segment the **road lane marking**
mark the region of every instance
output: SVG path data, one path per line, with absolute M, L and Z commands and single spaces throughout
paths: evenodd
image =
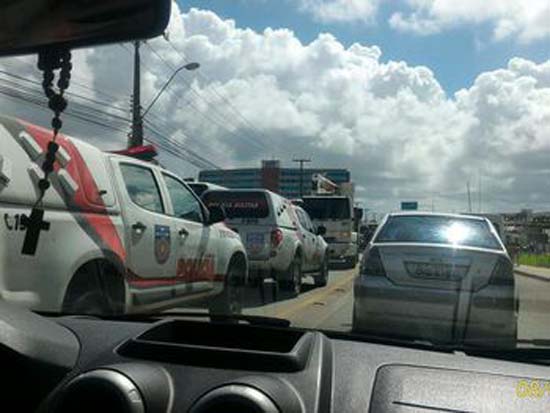
M 286 305 L 280 310 L 275 312 L 275 317 L 282 318 L 287 318 L 293 314 L 306 307 L 317 302 L 321 301 L 325 298 L 331 293 L 349 283 L 357 276 L 357 272 L 353 271 L 349 275 L 343 276 L 343 279 L 338 281 L 333 284 L 326 287 L 325 288 L 315 292 L 305 300 L 299 301 L 293 304 Z

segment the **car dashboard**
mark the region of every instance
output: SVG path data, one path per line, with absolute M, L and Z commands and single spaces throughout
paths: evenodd
M 9 412 L 35 399 L 40 412 L 182 412 L 199 413 L 220 412 L 372 412 L 512 412 L 545 411 L 550 393 L 546 392 L 535 397 L 525 386 L 550 381 L 550 370 L 545 366 L 469 356 L 464 353 L 433 351 L 352 340 L 341 335 L 291 328 L 242 324 L 224 324 L 169 318 L 146 322 L 101 320 L 88 317 L 64 317 L 44 319 L 59 331 L 37 345 L 37 335 L 46 332 L 48 327 L 36 328 L 17 339 L 18 333 L 12 329 L 11 339 L 2 333 L 2 360 L 10 363 L 10 370 L 4 370 L 4 381 L 8 382 L 4 405 L 14 403 Z M 6 332 L 6 325 L 28 328 L 33 326 L 11 319 L 0 330 Z M 56 376 L 58 381 L 45 382 L 42 378 Z M 14 346 L 26 344 L 19 352 Z M 38 360 L 50 357 L 49 363 Z

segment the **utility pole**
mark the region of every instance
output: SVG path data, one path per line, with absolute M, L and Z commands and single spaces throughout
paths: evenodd
M 143 120 L 141 111 L 140 90 L 140 55 L 139 51 L 140 45 L 140 41 L 134 41 L 134 67 L 133 90 L 132 115 L 132 129 L 128 139 L 128 148 L 143 145 Z
M 467 182 L 467 186 L 468 204 L 469 211 L 471 214 L 472 210 L 471 196 L 470 189 L 470 184 L 468 180 Z
M 478 205 L 479 213 L 483 212 L 482 211 L 482 195 L 481 176 L 481 172 L 478 172 L 478 191 L 479 189 L 478 198 Z
M 301 158 L 297 158 L 299 159 L 293 159 L 293 162 L 298 162 L 300 165 L 300 197 L 303 197 L 303 177 L 304 163 L 308 163 L 312 161 L 309 159 Z
M 199 68 L 200 64 L 196 62 L 187 63 L 175 70 L 148 105 L 145 110 L 141 107 L 140 88 L 140 55 L 139 50 L 141 41 L 135 41 L 134 44 L 135 49 L 134 60 L 133 98 L 132 111 L 132 129 L 128 139 L 128 148 L 139 146 L 143 145 L 144 134 L 143 127 L 143 119 L 179 72 L 183 70 L 193 71 Z

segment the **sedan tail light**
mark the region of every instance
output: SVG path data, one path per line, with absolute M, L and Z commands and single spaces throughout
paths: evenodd
M 276 229 L 271 232 L 271 244 L 273 248 L 275 248 L 279 246 L 282 243 L 283 239 L 283 234 L 281 230 L 280 229 Z
M 362 264 L 361 269 L 361 274 L 367 276 L 386 276 L 386 272 L 383 265 L 378 247 L 372 247 L 369 251 L 365 253 Z
M 490 278 L 489 283 L 491 285 L 510 286 L 514 285 L 513 267 L 509 260 L 499 257 Z

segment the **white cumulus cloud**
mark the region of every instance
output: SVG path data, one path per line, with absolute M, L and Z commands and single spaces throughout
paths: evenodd
M 295 156 L 309 156 L 315 166 L 350 168 L 358 189 L 358 197 L 370 210 L 385 211 L 397 208 L 401 200 L 416 199 L 426 206 L 434 198 L 437 209 L 464 211 L 467 205 L 466 182 L 470 181 L 475 192 L 478 176 L 482 176 L 484 205 L 490 210 L 512 210 L 528 205 L 540 210 L 550 203 L 550 62 L 538 63 L 518 58 L 513 59 L 502 69 L 480 74 L 473 84 L 448 97 L 430 68 L 393 61 L 383 62 L 380 47 L 356 43 L 347 48 L 330 34 L 322 34 L 305 45 L 289 29 L 267 29 L 262 32 L 241 28 L 232 20 L 224 20 L 211 11 L 192 9 L 182 15 L 175 6 L 169 32 L 170 44 L 161 37 L 142 47 L 144 70 L 142 92 L 145 106 L 175 69 L 187 61 L 199 61 L 202 67 L 195 72 L 181 72 L 147 116 L 148 125 L 161 131 L 164 136 L 224 167 L 257 167 L 263 158 L 280 158 L 287 167 Z M 94 92 L 72 84 L 72 90 L 104 101 L 110 95 L 109 104 L 128 109 L 131 86 L 131 53 L 117 45 L 75 52 L 75 81 L 93 87 Z M 79 123 L 66 117 L 65 132 L 87 138 L 103 147 L 123 146 L 126 139 L 125 133 L 112 132 Z M 50 116 L 0 96 L 3 112 L 44 124 Z M 24 59 L 1 59 L 0 67 L 31 77 L 35 72 Z M 183 175 L 196 175 L 196 168 L 161 151 L 166 165 Z M 151 46 L 163 60 L 151 52 Z
M 358 21 L 361 22 L 372 22 L 378 10 L 380 0 L 299 0 L 298 3 L 301 10 L 310 13 L 317 20 L 325 23 Z
M 550 2 L 546 0 L 486 0 L 482 1 L 474 0 L 463 0 L 459 1 L 447 0 L 404 0 L 410 10 L 406 12 L 396 12 L 390 17 L 389 24 L 396 29 L 426 35 L 436 33 L 443 30 L 467 24 L 479 25 L 485 23 L 491 25 L 494 39 L 499 40 L 511 37 L 516 38 L 523 42 L 528 42 L 550 37 Z

